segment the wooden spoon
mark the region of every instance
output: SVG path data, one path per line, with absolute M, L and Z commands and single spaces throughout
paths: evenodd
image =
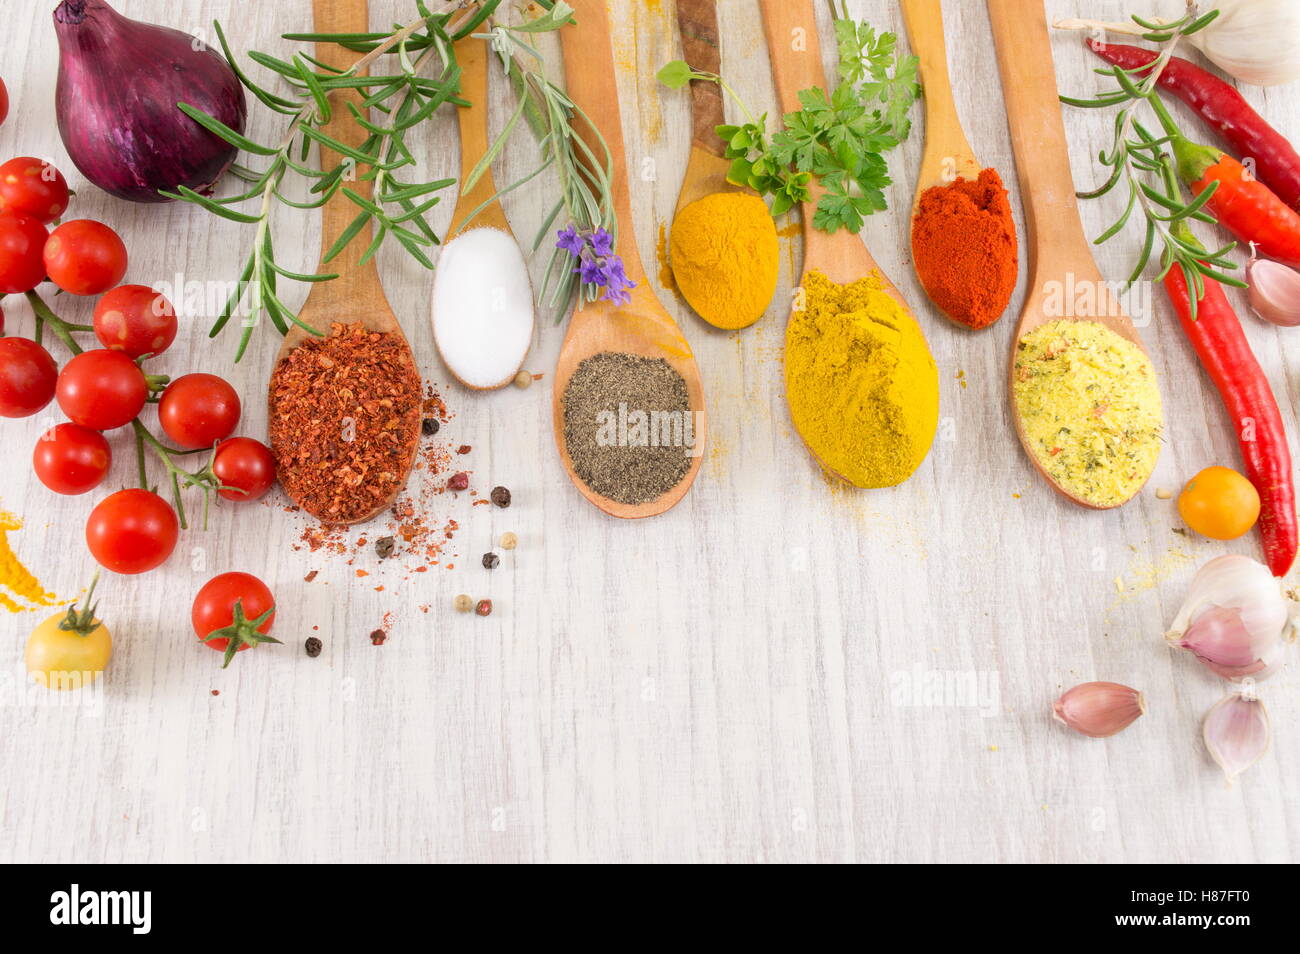
M 797 111 L 800 107 L 797 92 L 814 87 L 825 87 L 825 74 L 820 54 L 815 15 L 811 0 L 760 0 L 779 104 L 783 112 Z M 802 230 L 804 249 L 803 276 L 817 270 L 836 284 L 849 284 L 874 272 L 879 275 L 884 288 L 911 316 L 911 310 L 902 296 L 870 254 L 859 235 L 844 229 L 829 234 L 813 226 L 816 205 L 824 191 L 815 181 L 810 183 L 810 197 L 801 207 Z M 817 446 L 801 433 L 805 444 L 824 469 L 835 474 L 822 457 Z M 794 42 L 797 37 L 799 41 L 797 51 Z
M 988 0 L 1022 197 L 1026 205 L 1031 267 L 1028 295 L 1017 328 L 1015 343 L 1041 325 L 1060 320 L 1085 320 L 1101 324 L 1146 351 L 1136 329 L 1110 292 L 1092 256 L 1092 247 L 1083 230 L 1072 179 L 1050 42 L 1042 0 Z M 1009 395 L 1018 435 L 1033 465 L 1056 490 L 1075 503 L 1094 509 L 1109 509 L 1080 498 L 1056 482 L 1041 465 L 1032 449 L 1014 397 L 1014 371 L 1016 348 L 1014 343 L 1009 370 Z M 1059 289 L 1095 287 L 1098 315 L 1058 314 L 1062 300 L 1068 309 L 1074 305 L 1073 297 Z
M 323 334 L 328 334 L 332 323 L 361 323 L 367 330 L 395 336 L 409 354 L 409 345 L 383 291 L 374 259 L 360 265 L 359 261 L 370 242 L 370 227 L 368 223 L 327 266 L 340 277 L 312 285 L 307 299 L 299 313 L 300 320 Z M 367 0 L 313 0 L 314 23 L 316 32 L 341 33 L 368 32 Z M 357 147 L 368 137 L 366 131 L 354 121 L 344 101 L 359 105 L 364 98 L 357 90 L 334 90 L 329 94 L 333 113 L 322 131 L 347 145 Z M 322 207 L 322 257 L 357 215 L 358 209 L 339 189 Z M 395 490 L 369 512 L 349 521 L 328 520 L 332 524 L 353 524 L 365 522 L 387 509 L 405 484 L 416 455 L 420 431 L 420 409 L 418 401 L 410 416 L 414 424 L 406 429 L 411 436 L 406 446 L 400 449 L 403 470 Z M 348 69 L 362 56 L 333 43 L 317 44 L 317 58 L 335 69 Z M 292 324 L 277 354 L 276 365 L 312 335 Z M 364 197 L 370 197 L 373 183 L 360 177 L 361 168 L 349 187 Z M 321 148 L 322 168 L 330 168 L 340 160 L 338 153 Z
M 954 102 L 948 69 L 943 27 L 941 0 L 902 0 L 902 8 L 912 52 L 919 58 L 925 105 L 925 145 L 912 208 L 912 219 L 916 217 L 922 195 L 930 188 L 949 185 L 959 177 L 969 180 L 977 178 L 983 167 L 977 160 L 961 125 Z M 941 307 L 939 311 L 952 320 Z
M 703 388 L 691 347 L 670 315 L 654 295 L 637 251 L 606 0 L 570 0 L 579 26 L 561 29 L 567 93 L 601 132 L 613 160 L 612 202 L 619 224 L 618 247 L 626 273 L 634 283 L 630 304 L 621 306 L 602 300 L 580 305 L 571 316 L 555 373 L 552 400 L 555 435 L 563 467 L 580 492 L 600 510 L 619 518 L 641 518 L 665 512 L 682 499 L 698 474 L 708 433 Z M 625 352 L 664 360 L 680 374 L 686 383 L 690 405 L 695 414 L 695 453 L 687 473 L 679 483 L 654 501 L 632 505 L 618 502 L 592 491 L 576 474 L 565 442 L 562 398 L 573 374 L 582 360 L 602 352 Z M 603 155 L 601 148 L 584 128 L 583 135 L 595 155 Z
M 462 95 L 471 105 L 458 108 L 460 139 L 460 173 L 462 180 L 475 168 L 489 149 L 488 119 L 489 115 L 488 90 L 489 42 L 470 35 L 455 43 L 456 60 L 461 69 L 460 85 Z M 499 200 L 495 199 L 497 190 L 489 164 L 471 190 L 462 190 L 458 197 L 445 242 L 449 243 L 463 232 L 481 228 L 491 228 L 503 232 L 517 242 Z M 520 354 L 520 363 L 503 380 L 487 386 L 475 385 L 462 379 L 443 353 L 437 334 L 435 317 L 435 344 L 445 367 L 460 384 L 472 390 L 493 390 L 507 385 L 515 378 L 528 353 Z M 435 289 L 440 275 L 435 272 Z M 474 219 L 466 223 L 472 213 Z
M 715 127 L 725 122 L 722 90 L 717 83 L 692 79 L 690 86 L 692 101 L 692 138 L 688 161 L 675 211 L 675 218 L 690 203 L 711 194 L 746 190 L 726 180 L 732 161 L 724 157 L 725 145 L 715 132 Z M 677 0 L 677 22 L 685 60 L 693 70 L 720 74 L 721 66 L 716 5 L 715 0 Z

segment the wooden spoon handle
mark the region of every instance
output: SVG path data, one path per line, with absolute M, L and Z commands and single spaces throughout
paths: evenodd
M 1071 262 L 1091 261 L 1091 247 L 1082 228 L 1070 165 L 1049 36 L 1042 0 L 987 0 L 993 30 L 1022 198 L 1026 206 L 1030 246 L 1040 251 L 1035 270 L 1054 267 L 1056 263 L 1044 263 L 1040 257 L 1047 243 L 1040 240 L 1050 235 L 1055 254 L 1061 255 L 1064 268 Z
M 340 33 L 368 32 L 368 0 L 313 0 L 314 25 L 317 32 Z M 368 134 L 354 119 L 346 104 L 350 101 L 358 107 L 364 98 L 357 89 L 338 89 L 330 92 L 331 118 L 321 129 L 325 134 L 351 147 L 361 146 Z M 378 278 L 373 257 L 365 266 L 357 265 L 370 243 L 371 229 L 369 222 L 327 266 L 328 270 L 340 274 L 338 281 L 356 284 Z M 361 211 L 342 191 L 341 186 L 324 205 L 322 211 L 322 258 Z M 318 43 L 316 49 L 317 59 L 331 67 L 344 70 L 351 68 L 363 55 L 332 43 Z M 346 176 L 343 185 L 367 199 L 372 194 L 372 182 L 359 177 L 368 167 L 358 166 L 351 177 Z M 325 169 L 334 167 L 342 157 L 335 151 L 322 147 L 320 151 L 321 166 Z
M 765 34 L 769 48 L 778 101 L 783 113 L 800 110 L 798 91 L 814 87 L 825 87 L 826 79 L 821 57 L 814 9 L 811 0 L 760 0 Z
M 488 115 L 488 83 L 489 49 L 486 41 L 469 35 L 455 43 L 455 55 L 461 70 L 461 95 L 472 105 L 458 109 L 460 140 L 460 175 L 463 182 L 489 149 Z M 453 222 L 448 230 L 449 235 L 458 231 L 462 219 L 497 193 L 490 165 L 484 171 L 471 190 L 460 195 Z
M 902 0 L 902 10 L 912 51 L 919 59 L 920 72 L 923 83 L 927 141 L 936 134 L 960 128 L 949 75 L 945 42 L 941 0 Z
M 594 156 L 603 157 L 607 148 L 612 166 L 610 187 L 613 208 L 619 222 L 618 249 L 626 273 L 639 284 L 648 281 L 637 250 L 631 208 L 628 175 L 608 15 L 605 0 L 569 0 L 579 27 L 565 27 L 560 32 L 567 94 L 597 129 L 604 140 L 603 147 L 594 132 L 581 121 L 576 122 L 579 132 Z
M 685 60 L 692 69 L 700 72 L 721 73 L 721 63 L 716 4 L 714 0 L 677 0 L 677 21 Z M 693 144 L 713 155 L 721 157 L 725 150 L 724 144 L 715 132 L 715 127 L 725 122 L 722 90 L 717 83 L 700 80 L 691 80 Z

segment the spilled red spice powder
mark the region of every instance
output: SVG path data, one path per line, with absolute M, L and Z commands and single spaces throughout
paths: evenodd
M 279 479 L 290 497 L 306 511 L 327 524 L 343 524 L 366 516 L 403 485 L 412 463 L 410 449 L 421 428 L 421 381 L 406 344 L 396 335 L 368 331 L 360 324 L 333 324 L 328 337 L 310 339 L 288 353 L 272 373 L 268 428 Z
M 1018 241 L 1007 192 L 997 171 L 986 167 L 974 181 L 958 177 L 952 184 L 930 188 L 922 194 L 912 225 L 912 247 L 916 272 L 930 299 L 953 320 L 976 329 L 987 327 L 1004 313 L 1016 284 L 1018 272 Z

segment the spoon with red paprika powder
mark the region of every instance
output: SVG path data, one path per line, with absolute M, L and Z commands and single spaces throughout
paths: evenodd
M 997 170 L 980 166 L 961 126 L 951 89 L 944 38 L 941 0 L 903 0 L 902 7 L 912 51 L 919 58 L 925 105 L 925 145 L 912 212 L 912 248 L 915 271 L 930 300 L 954 323 L 973 329 L 987 328 L 1005 312 L 1018 278 L 1018 241 L 1007 194 Z
M 421 381 L 409 345 L 383 291 L 374 260 L 360 261 L 371 240 L 367 223 L 328 265 L 339 277 L 314 284 L 298 318 L 321 334 L 316 336 L 293 324 L 283 340 L 270 381 L 268 428 L 280 482 L 297 505 L 326 524 L 343 525 L 367 521 L 386 509 L 405 485 L 416 456 L 421 426 Z M 313 0 L 315 30 L 325 33 L 365 33 L 369 29 L 367 0 Z M 336 89 L 329 94 L 332 115 L 322 131 L 354 149 L 362 144 L 368 133 L 352 117 L 347 101 L 359 106 L 363 98 L 357 90 Z M 332 247 L 356 216 L 356 208 L 340 188 L 322 208 L 322 255 Z M 319 43 L 316 56 L 326 67 L 349 70 L 361 56 L 334 43 Z M 368 199 L 373 185 L 358 171 L 348 187 Z M 341 156 L 322 147 L 321 168 L 334 168 Z

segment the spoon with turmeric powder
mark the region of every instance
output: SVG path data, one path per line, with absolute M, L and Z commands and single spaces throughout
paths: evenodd
M 915 271 L 928 297 L 947 318 L 964 327 L 978 329 L 990 326 L 1005 312 L 1018 278 L 1018 241 L 1007 194 L 997 170 L 982 167 L 968 141 L 957 113 L 948 71 L 941 0 L 902 0 L 902 8 L 912 51 L 919 59 L 925 106 L 925 144 L 912 211 L 911 241 Z

